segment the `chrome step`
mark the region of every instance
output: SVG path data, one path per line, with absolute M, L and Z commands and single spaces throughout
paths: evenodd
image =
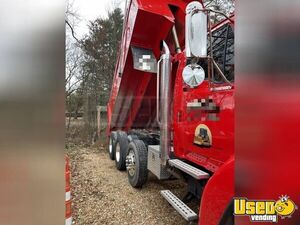
M 171 159 L 173 160 L 168 160 L 169 165 L 177 168 L 181 170 L 195 178 L 199 180 L 201 179 L 205 179 L 209 178 L 209 174 L 201 170 L 186 163 L 178 159 Z
M 169 190 L 163 190 L 159 192 L 161 193 L 161 194 L 173 207 L 185 220 L 190 221 L 197 220 L 198 216 L 198 215 L 185 204 Z

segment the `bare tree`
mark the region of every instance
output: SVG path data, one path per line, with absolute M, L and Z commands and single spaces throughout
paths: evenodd
M 80 42 L 76 35 L 76 34 L 75 30 L 77 25 L 80 20 L 80 18 L 77 12 L 74 8 L 74 0 L 67 0 L 66 4 L 65 19 L 66 29 L 67 33 L 66 34 L 68 38 L 68 32 L 70 32 L 72 36 L 78 43 Z
M 80 20 L 80 18 L 78 14 L 74 8 L 74 0 L 67 0 L 66 7 L 65 17 L 66 29 L 66 47 L 65 51 L 66 55 L 66 76 L 65 80 L 66 94 L 67 98 L 72 92 L 74 92 L 76 86 L 80 81 L 79 71 L 80 67 L 81 54 L 81 50 L 79 46 L 79 41 L 76 36 L 75 29 Z
M 77 25 L 80 21 L 80 17 L 74 8 L 74 0 L 68 0 L 66 6 L 65 16 L 66 32 L 66 40 L 65 47 L 66 45 L 65 54 L 65 90 L 66 108 L 69 114 L 67 129 L 69 129 L 70 124 L 72 115 L 76 114 L 75 115 L 75 119 L 77 114 L 78 110 L 82 105 L 82 99 L 79 93 L 76 93 L 83 79 L 81 66 L 82 60 L 82 51 L 80 47 L 80 42 L 76 35 L 76 29 Z
M 227 16 L 231 15 L 234 11 L 235 7 L 235 1 L 233 0 L 205 0 L 204 3 L 205 7 L 208 8 L 224 13 Z M 214 24 L 224 19 L 224 16 L 220 14 L 212 13 L 211 21 L 213 25 Z
M 65 65 L 66 71 L 65 85 L 66 91 L 66 97 L 68 97 L 74 92 L 75 92 L 83 78 L 81 71 L 82 53 L 81 49 L 79 47 L 75 46 L 73 46 L 77 44 L 70 43 L 71 46 L 67 47 L 66 52 L 66 67 Z

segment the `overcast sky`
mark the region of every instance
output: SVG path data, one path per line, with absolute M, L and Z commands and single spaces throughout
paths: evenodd
M 94 20 L 99 17 L 101 16 L 105 17 L 107 13 L 107 10 L 112 8 L 114 1 L 117 5 L 119 3 L 121 8 L 123 9 L 124 7 L 125 0 L 73 0 L 74 4 L 74 6 L 73 4 L 74 9 L 80 17 L 81 21 L 76 28 L 76 35 L 80 38 L 81 38 L 86 34 L 88 33 L 88 29 L 87 25 L 89 21 Z

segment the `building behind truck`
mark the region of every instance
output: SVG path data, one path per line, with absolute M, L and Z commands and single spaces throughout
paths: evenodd
M 148 172 L 153 173 L 160 181 L 174 177 L 183 177 L 188 184 L 187 196 L 182 200 L 175 196 L 171 190 L 162 190 L 161 195 L 188 221 L 196 220 L 202 225 L 233 224 L 232 201 L 234 190 L 234 78 L 234 15 L 224 16 L 224 20 L 213 26 L 210 22 L 211 13 L 222 13 L 209 9 L 204 8 L 202 1 L 178 0 L 132 0 L 127 2 L 122 39 L 109 101 L 107 108 L 107 134 L 109 142 L 108 151 L 110 158 L 115 161 L 117 170 L 127 170 L 128 179 L 131 186 L 139 189 L 147 182 Z M 184 203 L 191 198 L 198 198 L 200 206 L 199 212 L 195 212 Z

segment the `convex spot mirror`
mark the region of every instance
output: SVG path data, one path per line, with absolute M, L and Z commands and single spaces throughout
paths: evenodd
M 189 64 L 184 68 L 182 76 L 183 76 L 183 80 L 188 86 L 193 88 L 199 86 L 204 81 L 205 77 L 205 72 L 202 67 L 196 64 Z

